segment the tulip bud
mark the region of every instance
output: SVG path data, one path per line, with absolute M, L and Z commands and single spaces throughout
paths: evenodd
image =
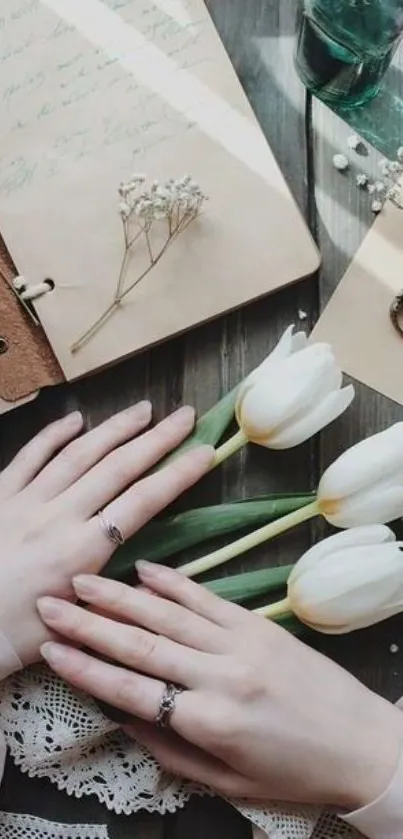
M 287 606 L 303 623 L 318 631 L 328 634 L 342 634 L 375 624 L 403 610 L 403 555 L 392 531 L 382 524 L 352 529 L 328 538 L 311 548 L 297 563 L 289 576 Z M 270 607 L 263 613 L 270 617 Z
M 336 363 L 330 344 L 313 344 L 308 346 L 305 332 L 293 333 L 293 326 L 289 326 L 272 353 L 241 385 L 236 407 L 236 415 L 239 426 L 246 439 L 272 449 L 284 449 L 296 446 L 308 439 L 339 416 L 350 404 L 354 396 L 353 386 L 342 388 L 342 373 Z
M 318 486 L 318 501 L 320 513 L 335 527 L 346 528 L 375 523 L 387 523 L 403 515 L 403 421 L 360 442 L 343 453 L 324 473 Z

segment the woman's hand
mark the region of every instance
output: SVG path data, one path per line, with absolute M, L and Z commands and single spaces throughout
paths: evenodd
M 40 659 L 40 645 L 52 636 L 39 617 L 36 607 L 37 597 L 47 594 L 74 599 L 71 577 L 80 572 L 97 573 L 108 560 L 116 547 L 103 530 L 97 512 L 102 508 L 106 519 L 116 524 L 126 539 L 203 475 L 211 464 L 213 450 L 207 447 L 191 451 L 154 474 L 140 480 L 141 475 L 182 442 L 194 425 L 194 411 L 190 408 L 182 409 L 151 430 L 141 434 L 151 420 L 151 404 L 143 401 L 76 439 L 83 425 L 81 414 L 74 413 L 46 428 L 22 450 L 0 476 L 0 630 L 24 665 Z M 6 676 L 7 665 L 0 655 L 0 673 Z
M 276 799 L 327 803 L 353 810 L 382 794 L 392 777 L 403 739 L 403 718 L 400 711 L 365 688 L 348 673 L 292 637 L 276 625 L 223 600 L 174 571 L 146 563 L 138 563 L 138 570 L 145 589 L 132 589 L 117 582 L 86 575 L 75 578 L 74 585 L 77 596 L 103 614 L 98 614 L 52 598 L 43 598 L 38 604 L 39 612 L 50 628 L 76 644 L 93 650 L 117 664 L 105 663 L 71 646 L 49 643 L 41 651 L 53 670 L 80 689 L 141 719 L 128 731 L 148 748 L 166 770 L 211 787 L 228 797 L 256 799 Z M 169 732 L 161 731 L 154 724 L 167 681 L 185 687 L 185 691 L 177 695 Z

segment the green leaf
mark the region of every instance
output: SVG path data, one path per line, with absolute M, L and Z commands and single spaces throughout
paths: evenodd
M 281 517 L 310 503 L 314 494 L 295 494 L 293 495 L 271 495 L 230 503 L 200 508 L 150 522 L 137 534 L 118 549 L 104 569 L 103 576 L 115 579 L 125 579 L 134 569 L 135 562 L 139 559 L 160 562 L 186 549 L 215 538 L 244 529 L 253 528 Z
M 239 385 L 226 395 L 197 421 L 192 436 L 184 443 L 184 447 L 197 443 L 207 444 L 215 446 L 221 439 L 234 416 L 238 391 L 240 386 Z
M 215 447 L 222 437 L 234 417 L 237 396 L 240 385 L 239 385 L 226 395 L 201 417 L 197 421 L 191 435 L 171 454 L 162 460 L 158 465 L 157 469 L 164 467 L 170 462 L 190 449 L 200 445 L 210 445 Z
M 289 565 L 272 568 L 267 568 L 260 570 L 239 574 L 210 581 L 204 584 L 208 589 L 224 599 L 237 603 L 243 604 L 256 597 L 269 594 L 285 586 L 292 569 L 294 565 Z

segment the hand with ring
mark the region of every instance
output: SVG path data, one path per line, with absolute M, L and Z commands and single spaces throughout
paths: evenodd
M 151 421 L 151 404 L 143 402 L 122 412 L 82 436 L 83 419 L 77 412 L 48 426 L 23 449 L 0 475 L 0 621 L 1 673 L 3 677 L 19 667 L 40 660 L 40 645 L 53 636 L 40 619 L 36 607 L 37 598 L 45 594 L 71 599 L 76 598 L 70 581 L 76 573 L 98 573 L 117 547 L 203 475 L 211 465 L 213 450 L 209 447 L 194 449 L 148 477 L 141 477 L 183 441 L 194 426 L 194 410 L 183 408 L 152 429 L 143 433 Z
M 76 687 L 137 718 L 126 731 L 146 746 L 167 771 L 206 786 L 225 796 L 238 799 L 317 802 L 351 810 L 365 806 L 385 790 L 394 772 L 403 740 L 403 713 L 364 687 L 348 673 L 299 641 L 275 624 L 219 598 L 174 570 L 143 562 L 137 564 L 142 587 L 134 588 L 89 574 L 76 576 L 73 583 L 77 597 L 93 609 L 89 610 L 49 596 L 38 601 L 38 610 L 51 631 L 65 638 L 64 643 L 45 643 L 41 652 L 55 672 Z

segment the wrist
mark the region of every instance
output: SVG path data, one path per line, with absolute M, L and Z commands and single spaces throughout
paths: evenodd
M 366 707 L 361 706 L 361 717 L 349 746 L 346 750 L 346 757 L 343 775 L 339 788 L 336 805 L 348 812 L 359 810 L 372 803 L 386 791 L 395 773 L 403 747 L 403 713 L 387 701 L 367 691 L 370 698 Z

